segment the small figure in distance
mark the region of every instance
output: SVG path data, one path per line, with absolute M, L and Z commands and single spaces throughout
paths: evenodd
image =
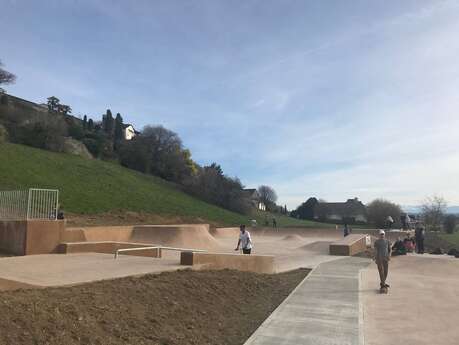
M 344 226 L 343 231 L 344 237 L 348 236 L 350 233 L 350 229 L 347 224 L 348 223 L 344 223 Z
M 380 286 L 381 292 L 386 292 L 390 286 L 386 282 L 388 274 L 388 269 L 390 258 L 391 252 L 391 248 L 390 241 L 385 238 L 385 234 L 384 230 L 379 230 L 379 238 L 375 241 L 374 246 L 374 260 L 378 268 L 380 279 Z
M 273 216 L 272 221 L 273 228 L 277 228 L 277 222 L 275 216 L 274 218 Z
M 407 253 L 407 249 L 405 246 L 404 240 L 403 242 L 401 239 L 401 237 L 398 237 L 397 240 L 392 247 L 392 256 L 402 255 L 406 255 Z
M 386 220 L 387 224 L 388 230 L 391 230 L 394 223 L 394 222 L 393 218 L 389 215 Z
M 425 231 L 423 226 L 422 225 L 418 225 L 415 230 L 416 252 L 417 251 L 418 254 L 424 254 L 424 243 Z
M 234 250 L 238 252 L 239 248 L 242 248 L 243 254 L 251 254 L 252 244 L 250 233 L 245 229 L 245 225 L 240 225 L 240 233 L 238 243 L 236 249 Z

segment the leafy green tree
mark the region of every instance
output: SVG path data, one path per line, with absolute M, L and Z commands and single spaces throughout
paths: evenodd
M 102 126 L 104 131 L 110 136 L 114 135 L 113 134 L 114 128 L 114 119 L 112 115 L 112 113 L 110 109 L 107 109 L 106 113 L 103 117 Z
M 115 144 L 115 149 L 118 150 L 120 143 L 124 140 L 123 127 L 123 119 L 120 114 L 121 113 L 117 113 L 115 120 L 114 140 Z
M 11 84 L 15 82 L 16 81 L 16 77 L 14 74 L 7 71 L 2 68 L 1 68 L 3 65 L 0 59 L 0 84 Z M 1 92 L 5 91 L 0 87 L 0 92 Z
M 72 113 L 72 110 L 70 106 L 69 105 L 61 104 L 59 105 L 58 106 L 58 112 L 62 113 L 63 115 L 67 115 Z
M 53 96 L 47 98 L 48 111 L 51 112 L 57 112 L 59 111 L 60 101 L 57 97 Z
M 83 122 L 83 129 L 87 129 L 87 121 L 88 123 L 87 115 L 84 115 Z
M 394 221 L 396 225 L 400 225 L 400 216 L 402 212 L 400 205 L 394 203 L 384 199 L 376 199 L 367 205 L 367 209 L 368 221 L 378 228 L 384 228 L 387 224 L 387 220 L 390 215 Z
M 88 120 L 87 127 L 88 131 L 93 131 L 94 129 L 94 123 L 92 119 L 91 118 Z
M 315 208 L 318 203 L 319 203 L 318 199 L 314 197 L 310 197 L 307 201 L 298 206 L 294 213 L 294 216 L 301 219 L 314 220 L 315 212 Z

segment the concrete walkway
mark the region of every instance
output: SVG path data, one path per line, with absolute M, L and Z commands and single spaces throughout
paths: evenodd
M 360 319 L 359 284 L 360 270 L 367 267 L 370 263 L 370 259 L 351 257 L 320 264 L 310 274 L 258 329 L 244 345 L 338 345 L 356 345 L 361 344 Z
M 362 288 L 361 293 L 363 305 L 363 318 L 365 345 L 383 345 L 392 344 L 415 345 L 459 344 L 459 259 L 449 256 L 440 256 L 424 254 L 393 257 L 390 263 L 388 281 L 391 286 L 388 295 L 381 295 L 378 290 L 379 282 L 378 274 L 375 263 L 362 271 Z

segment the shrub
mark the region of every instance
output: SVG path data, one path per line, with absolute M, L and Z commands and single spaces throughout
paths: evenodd
M 452 214 L 445 216 L 444 224 L 444 228 L 447 233 L 451 234 L 455 231 L 456 223 L 457 220 L 455 215 L 450 215 Z

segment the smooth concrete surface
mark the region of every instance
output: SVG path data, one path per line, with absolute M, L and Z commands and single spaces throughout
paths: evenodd
M 459 259 L 449 256 L 440 256 L 424 254 L 392 257 L 389 267 L 388 282 L 391 286 L 387 295 L 379 295 L 379 276 L 375 263 L 371 264 L 367 269 L 362 271 L 362 281 L 363 319 L 365 345 L 384 345 L 391 344 L 414 345 L 454 345 L 459 343 Z
M 61 235 L 65 227 L 65 221 L 61 220 L 30 220 L 26 221 L 0 221 L 0 248 L 6 252 L 16 255 L 27 255 L 53 253 L 57 252 L 58 246 L 61 240 Z
M 100 241 L 102 242 L 79 242 L 61 243 L 59 247 L 59 252 L 64 254 L 77 253 L 89 253 L 91 252 L 96 253 L 115 254 L 116 250 L 121 249 L 138 248 L 148 247 L 152 245 L 147 244 L 127 242 Z M 119 255 L 129 255 L 150 257 L 161 258 L 161 249 L 157 248 L 155 249 L 149 249 L 132 251 L 128 252 L 123 252 Z
M 207 268 L 212 269 L 233 269 L 242 271 L 246 271 L 258 273 L 264 273 L 269 274 L 274 273 L 274 257 L 265 255 L 247 255 L 235 254 L 213 253 L 187 252 L 181 252 L 181 259 L 180 263 L 183 265 L 202 265 Z
M 351 234 L 339 240 L 330 244 L 329 250 L 331 255 L 351 256 L 362 252 L 366 250 L 366 235 L 358 234 Z
M 112 254 L 86 253 L 80 254 L 56 254 L 32 255 L 17 257 L 0 258 L 0 274 L 2 279 L 43 287 L 50 286 L 55 286 L 70 285 L 100 280 L 117 278 L 122 277 L 182 269 L 177 260 L 161 259 L 133 256 L 121 256 L 115 260 Z
M 352 257 L 353 258 L 343 258 L 329 262 L 323 263 L 316 267 L 290 295 L 268 318 L 247 341 L 244 345 L 357 345 L 361 344 L 359 289 L 360 270 L 368 266 L 371 261 L 368 259 Z

